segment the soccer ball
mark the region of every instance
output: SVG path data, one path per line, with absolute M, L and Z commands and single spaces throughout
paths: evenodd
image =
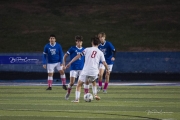
M 88 93 L 84 95 L 84 100 L 87 102 L 91 102 L 93 99 L 93 95 L 90 93 Z

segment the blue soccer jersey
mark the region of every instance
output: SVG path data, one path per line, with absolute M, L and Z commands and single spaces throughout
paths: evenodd
M 113 46 L 111 42 L 105 41 L 104 44 L 100 44 L 98 47 L 103 53 L 107 64 L 109 65 L 113 64 L 113 60 L 112 62 L 111 59 L 113 56 L 113 51 L 115 51 L 115 47 Z
M 61 45 L 56 42 L 53 46 L 49 43 L 45 45 L 43 53 L 43 64 L 50 63 L 58 63 L 58 62 L 62 63 L 63 55 L 63 53 Z
M 85 57 L 83 56 L 71 64 L 70 69 L 71 70 L 82 70 L 83 69 Z M 76 55 L 81 53 L 84 49 L 83 47 L 81 48 L 79 48 L 75 46 L 71 47 L 67 52 L 68 55 L 70 55 L 70 60 L 72 60 Z

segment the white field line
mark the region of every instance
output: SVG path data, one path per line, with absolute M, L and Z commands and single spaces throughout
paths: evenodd
M 124 83 L 117 82 L 119 83 L 109 83 L 110 86 L 180 86 L 180 82 L 175 82 L 177 83 L 172 82 L 174 83 L 169 82 L 168 84 L 168 82 L 164 83 L 164 82 L 161 83 L 157 82 L 159 83 L 154 82 L 150 83 L 152 82 L 147 83 L 149 82 L 142 83 L 144 82 L 141 83 L 137 82 L 139 83 L 132 82 L 134 83 L 128 83 L 130 82 L 126 83 L 122 82 Z M 47 84 L 45 83 L 37 83 L 39 82 L 35 83 L 20 83 L 16 82 L 18 83 L 0 83 L 0 86 L 47 86 Z M 60 86 L 63 84 L 53 84 L 53 86 Z M 75 85 L 77 85 L 76 83 Z

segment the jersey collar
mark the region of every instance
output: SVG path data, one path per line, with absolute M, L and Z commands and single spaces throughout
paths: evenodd
M 100 45 L 103 46 L 106 44 L 106 40 L 103 44 Z
M 76 46 L 77 49 L 82 49 L 82 47 L 80 48 Z
M 50 46 L 54 47 L 56 45 L 56 41 L 53 46 L 50 42 Z

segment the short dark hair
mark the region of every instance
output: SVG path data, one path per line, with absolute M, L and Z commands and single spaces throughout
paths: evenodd
M 50 37 L 55 37 L 55 38 L 57 37 L 53 34 L 51 34 Z
M 91 38 L 91 43 L 92 41 L 94 45 L 99 45 L 100 43 L 100 42 L 99 38 L 96 36 Z
M 78 35 L 76 36 L 75 37 L 75 41 L 79 41 L 77 40 L 82 41 L 83 41 L 83 37 L 79 35 Z

